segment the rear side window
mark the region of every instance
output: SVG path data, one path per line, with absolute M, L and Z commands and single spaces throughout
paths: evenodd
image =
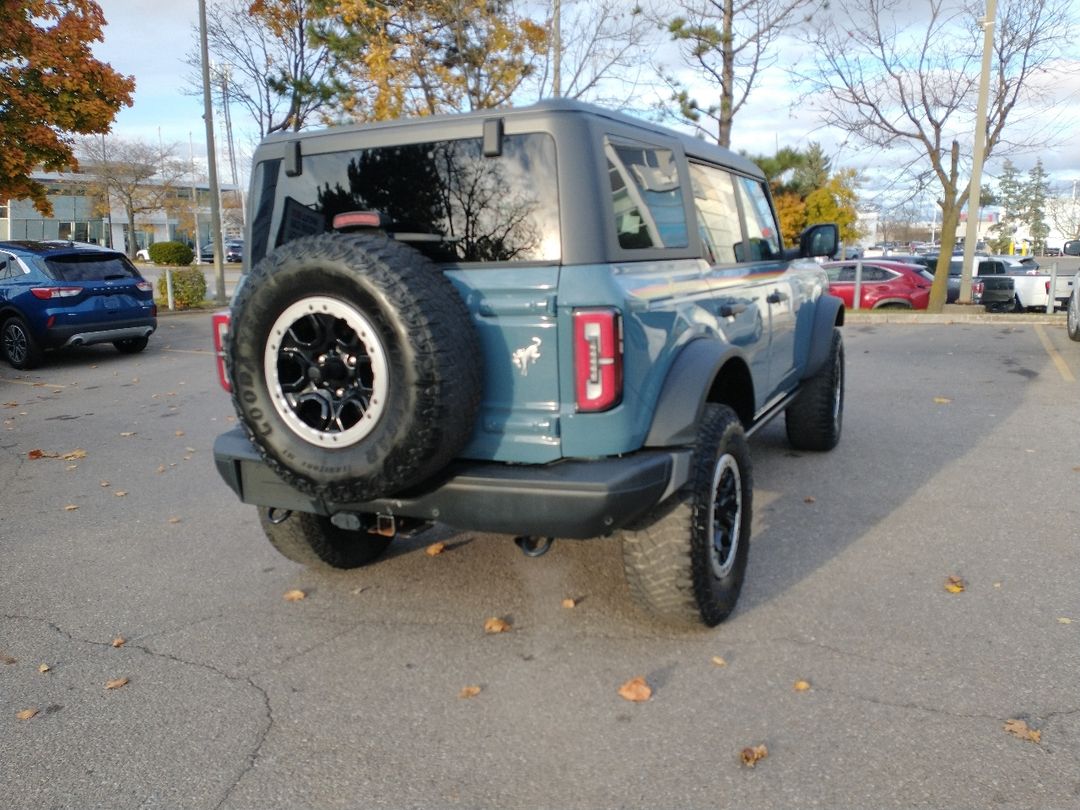
M 127 279 L 136 279 L 140 277 L 137 271 L 124 256 L 116 254 L 103 254 L 88 253 L 45 257 L 43 261 L 49 275 L 57 281 L 76 282 Z
M 714 167 L 691 163 L 690 170 L 698 227 L 709 264 L 735 263 L 737 254 L 743 252 L 741 228 L 733 178 L 729 173 Z
M 615 224 L 619 245 L 626 249 L 686 247 L 689 243 L 683 196 L 673 152 L 669 149 L 641 146 L 617 145 L 609 143 L 605 145 L 614 210 Z
M 381 214 L 387 231 L 438 262 L 557 261 L 561 253 L 554 139 L 545 134 L 505 136 L 499 157 L 484 157 L 480 138 L 392 146 L 344 152 L 303 156 L 302 172 L 296 177 L 279 176 L 274 192 L 278 200 L 274 240 L 277 246 L 300 236 L 332 230 L 335 215 L 364 210 Z
M 736 185 L 739 191 L 747 222 L 747 234 L 749 238 L 749 255 L 744 259 L 739 256 L 739 260 L 755 261 L 782 257 L 779 236 L 779 229 L 764 187 L 761 183 L 750 178 L 740 177 Z

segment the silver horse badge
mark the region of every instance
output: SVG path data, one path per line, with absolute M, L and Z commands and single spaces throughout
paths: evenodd
M 520 371 L 522 376 L 527 376 L 530 363 L 535 363 L 541 356 L 540 347 L 542 342 L 540 338 L 534 336 L 531 340 L 531 344 L 525 347 L 517 349 L 512 353 L 512 362 Z

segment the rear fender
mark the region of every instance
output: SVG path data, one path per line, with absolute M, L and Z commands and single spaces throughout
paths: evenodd
M 838 297 L 830 295 L 822 295 L 815 304 L 815 313 L 810 338 L 810 346 L 805 367 L 800 378 L 806 380 L 813 376 L 827 360 L 832 344 L 833 328 L 844 324 L 844 310 L 843 303 Z

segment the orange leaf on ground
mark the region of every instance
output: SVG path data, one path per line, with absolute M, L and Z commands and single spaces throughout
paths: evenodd
M 29 720 L 38 714 L 39 710 L 35 708 L 31 708 L 20 711 L 16 714 L 16 718 L 21 721 Z
M 811 685 L 808 681 L 800 679 L 795 682 L 793 686 L 793 689 L 798 692 L 803 692 L 811 690 Z
M 112 679 L 106 682 L 105 687 L 108 690 L 121 688 L 129 683 L 129 679 L 125 677 Z
M 481 691 L 481 686 L 472 685 L 463 687 L 459 694 L 459 698 L 466 699 L 472 698 L 478 695 Z
M 510 623 L 499 617 L 489 617 L 484 624 L 484 632 L 490 634 L 496 634 L 510 631 L 511 627 Z
M 39 673 L 43 674 L 48 673 L 51 669 L 48 664 L 41 663 L 38 668 Z
M 298 589 L 293 589 L 286 592 L 283 597 L 286 601 L 295 602 L 305 599 L 307 595 L 305 591 Z
M 652 690 L 643 677 L 639 676 L 628 681 L 618 688 L 618 694 L 626 700 L 632 702 L 641 702 L 648 701 L 652 695 Z
M 951 574 L 947 579 L 944 586 L 949 593 L 957 594 L 965 591 L 965 584 L 962 578 Z
M 28 451 L 27 456 L 29 459 L 34 460 L 45 458 L 58 458 L 60 454 L 53 452 L 47 452 L 37 448 Z
M 760 745 L 749 747 L 742 749 L 740 756 L 742 763 L 751 768 L 755 766 L 757 762 L 768 756 L 768 751 L 765 743 Z
M 1021 739 L 1027 740 L 1036 743 L 1040 743 L 1041 739 L 1041 731 L 1029 728 L 1026 722 L 1018 719 L 1008 719 L 1004 725 L 1004 730 Z
M 111 642 L 111 646 L 115 648 L 119 648 L 123 646 L 127 641 L 121 636 L 116 636 Z
M 563 608 L 571 609 L 577 606 L 577 600 L 573 598 L 568 597 L 563 599 L 561 603 Z
M 425 552 L 428 556 L 436 556 L 442 553 L 446 548 L 446 544 L 443 542 L 436 542 L 426 547 Z

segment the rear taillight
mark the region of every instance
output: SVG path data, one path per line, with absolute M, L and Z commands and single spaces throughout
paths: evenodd
M 1048 280 L 1045 284 L 1045 290 L 1047 294 L 1048 296 L 1050 292 L 1050 283 Z
M 136 287 L 139 291 L 146 292 L 153 292 L 153 286 L 149 281 L 142 280 L 137 283 Z
M 984 282 L 980 281 L 973 281 L 971 291 L 973 302 L 978 303 L 982 298 L 984 291 Z
M 621 401 L 623 381 L 621 321 L 617 310 L 612 308 L 597 309 L 583 309 L 574 311 L 574 350 L 576 401 L 577 410 L 581 412 L 595 412 L 610 409 Z
M 82 292 L 82 288 L 78 287 L 39 287 L 35 288 L 31 288 L 30 292 L 38 299 L 47 300 L 73 297 L 78 295 Z
M 213 338 L 220 384 L 225 391 L 231 393 L 231 386 L 228 376 L 225 355 L 225 341 L 230 322 L 230 315 L 228 311 L 213 313 L 212 318 Z

